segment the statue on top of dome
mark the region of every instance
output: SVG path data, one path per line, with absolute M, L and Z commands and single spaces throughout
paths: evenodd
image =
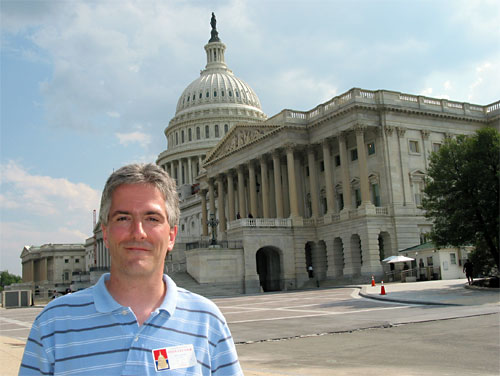
M 220 40 L 218 36 L 218 33 L 216 29 L 216 22 L 217 24 L 216 18 L 214 12 L 212 12 L 212 16 L 211 19 L 210 24 L 212 28 L 211 33 L 211 37 L 209 41 L 209 43 L 212 42 L 220 42 Z

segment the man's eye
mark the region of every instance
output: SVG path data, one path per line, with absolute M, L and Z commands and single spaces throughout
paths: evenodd
M 155 217 L 148 217 L 147 220 L 150 221 L 155 222 L 159 222 L 159 219 Z
M 128 217 L 124 216 L 120 216 L 122 217 L 118 217 L 117 216 L 116 221 L 121 222 L 119 221 L 124 221 L 128 220 Z

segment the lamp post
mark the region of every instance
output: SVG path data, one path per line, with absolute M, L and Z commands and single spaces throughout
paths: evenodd
M 215 234 L 216 228 L 219 222 L 219 220 L 215 218 L 215 214 L 213 213 L 210 214 L 210 220 L 209 218 L 208 224 L 211 228 L 212 235 L 212 239 L 211 240 L 210 245 L 216 245 L 216 238 Z

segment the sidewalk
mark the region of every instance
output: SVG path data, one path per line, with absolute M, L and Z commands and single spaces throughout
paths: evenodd
M 468 287 L 466 279 L 456 279 L 454 280 L 442 280 L 404 283 L 398 282 L 384 284 L 386 295 L 381 295 L 381 283 L 376 283 L 376 286 L 366 285 L 361 286 L 360 296 L 385 301 L 391 301 L 403 303 L 416 304 L 451 305 L 468 306 L 490 304 L 500 304 L 500 290 L 474 287 Z
M 0 336 L 0 375 L 5 376 L 17 375 L 19 370 L 19 366 L 21 362 L 25 344 L 24 342 L 16 339 L 2 336 Z

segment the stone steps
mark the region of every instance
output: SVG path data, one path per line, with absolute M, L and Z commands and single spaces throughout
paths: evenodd
M 175 282 L 178 286 L 186 289 L 194 293 L 207 297 L 214 297 L 233 296 L 243 294 L 243 290 L 237 286 L 233 284 L 200 284 L 195 280 L 186 272 L 173 272 L 168 274 Z

